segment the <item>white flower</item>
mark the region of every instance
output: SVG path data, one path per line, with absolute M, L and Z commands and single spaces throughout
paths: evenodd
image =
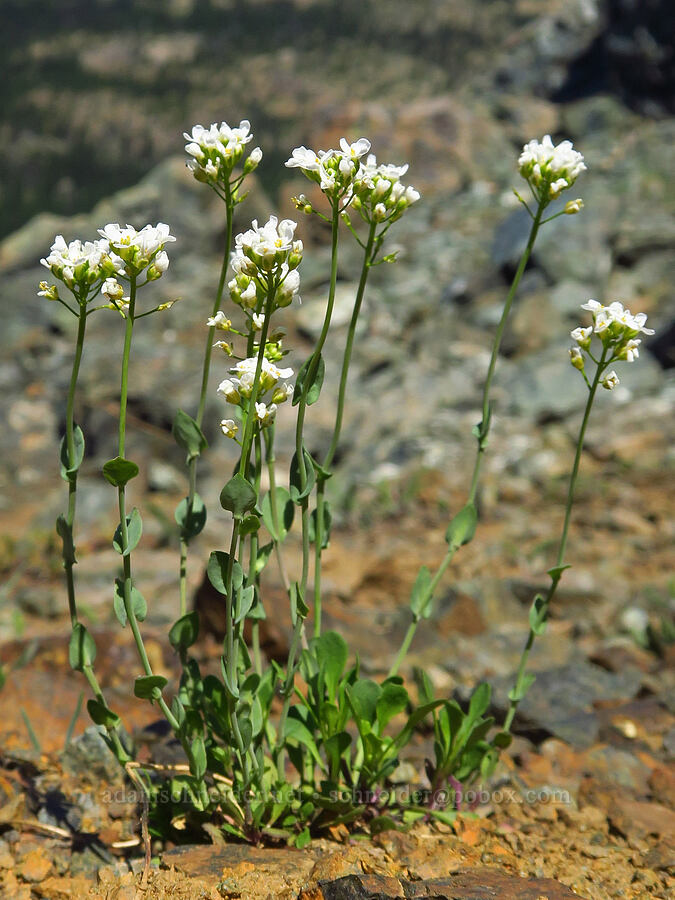
M 269 424 L 274 418 L 277 407 L 273 402 L 268 406 L 262 402 L 255 402 L 256 416 L 262 426 Z
M 615 387 L 619 385 L 620 381 L 614 370 L 612 370 L 603 377 L 601 381 L 602 386 L 607 390 L 611 390 Z
M 153 265 L 159 272 L 163 274 L 167 269 L 169 265 L 169 260 L 168 256 L 165 251 L 161 250 L 155 257 L 153 261 Z
M 209 182 L 213 184 L 229 178 L 231 170 L 243 155 L 244 147 L 252 139 L 249 120 L 242 120 L 238 127 L 231 127 L 225 121 L 220 124 L 213 123 L 208 129 L 201 125 L 194 125 L 191 133 L 183 133 L 187 143 L 184 150 L 193 158 L 188 162 L 188 166 L 197 180 Z M 258 147 L 258 151 L 247 171 L 252 171 L 260 160 L 261 152 Z
M 598 301 L 594 299 L 589 299 L 586 303 L 581 305 L 581 309 L 592 311 L 590 312 L 595 312 L 602 308 L 602 304 Z
M 296 167 L 308 171 L 314 171 L 318 173 L 322 160 L 326 155 L 325 151 L 316 152 L 303 146 L 294 149 L 290 158 L 286 161 L 285 166 L 291 168 Z
M 236 236 L 232 264 L 234 271 L 249 274 L 247 265 L 243 261 L 244 257 L 265 272 L 269 272 L 287 261 L 292 252 L 302 254 L 302 243 L 294 240 L 294 234 L 297 224 L 290 219 L 278 220 L 276 216 L 271 216 L 264 225 L 258 225 L 257 219 L 253 221 L 251 229 Z
M 235 383 L 231 379 L 226 379 L 221 382 L 217 389 L 217 393 L 223 394 L 227 401 L 235 404 L 239 402 L 240 398 L 240 394 Z
M 225 341 L 219 340 L 221 341 L 216 341 L 213 345 L 214 348 L 218 348 L 224 352 L 229 356 L 233 356 L 233 345 Z
M 220 330 L 227 331 L 231 330 L 231 321 L 228 319 L 223 311 L 217 311 L 215 316 L 209 318 L 206 323 L 207 327 L 214 327 Z
M 632 362 L 639 357 L 639 345 L 641 344 L 641 340 L 637 339 L 630 339 L 620 352 L 620 358 L 630 362 Z
M 118 254 L 120 263 L 129 269 L 129 274 L 137 275 L 152 262 L 154 263 L 156 258 L 164 248 L 165 244 L 177 240 L 171 233 L 168 225 L 160 222 L 155 226 L 148 224 L 139 231 L 127 224 L 124 228 L 116 223 L 111 223 L 98 230 L 100 234 Z M 163 257 L 160 262 L 164 269 L 158 267 L 154 277 L 159 277 L 168 265 L 168 259 Z
M 524 146 L 518 161 L 520 174 L 540 191 L 540 200 L 552 199 L 574 183 L 579 174 L 586 169 L 582 154 L 574 150 L 572 142 L 566 140 L 557 145 L 553 144 L 550 135 L 545 135 L 541 142 L 533 139 Z
M 261 313 L 253 313 L 252 317 L 252 321 L 253 327 L 255 331 L 261 330 L 264 324 L 265 320 L 265 315 Z
M 221 429 L 226 437 L 233 438 L 235 437 L 238 430 L 238 426 L 233 419 L 223 419 L 220 424 Z
M 587 327 L 576 327 L 570 334 L 573 340 L 574 340 L 582 347 L 587 348 L 590 344 L 591 337 L 594 329 L 590 326 Z
M 57 235 L 50 249 L 50 253 L 47 257 L 40 260 L 41 264 L 47 268 L 58 278 L 71 288 L 78 282 L 86 286 L 101 276 L 101 267 L 108 254 L 109 246 L 107 240 L 100 240 L 83 242 L 77 239 L 67 243 L 62 235 Z
M 343 154 L 348 158 L 354 160 L 359 160 L 368 153 L 371 147 L 370 141 L 365 138 L 359 138 L 355 143 L 351 144 L 344 138 L 340 138 L 340 147 Z
M 114 278 L 110 277 L 105 280 L 101 288 L 101 293 L 112 301 L 118 301 L 122 299 L 124 294 L 124 287 Z

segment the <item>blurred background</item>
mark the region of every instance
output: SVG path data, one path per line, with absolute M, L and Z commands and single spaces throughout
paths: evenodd
M 578 305 L 593 297 L 647 313 L 656 332 L 635 364 L 621 367 L 621 387 L 599 398 L 590 428 L 566 573 L 551 629 L 539 643 L 534 666 L 578 672 L 580 664 L 610 672 L 625 669 L 625 652 L 657 669 L 672 650 L 672 485 L 675 239 L 675 5 L 665 0 L 61 0 L 0 0 L 0 208 L 0 638 L 4 665 L 38 655 L 0 700 L 3 716 L 41 696 L 39 723 L 48 742 L 53 719 L 68 715 L 81 684 L 67 672 L 65 598 L 54 520 L 65 502 L 56 461 L 74 342 L 73 323 L 63 309 L 35 296 L 54 234 L 91 240 L 106 222 L 168 222 L 176 238 L 167 275 L 145 293 L 158 301 L 182 298 L 170 312 L 139 322 L 131 374 L 129 455 L 142 466 L 131 497 L 144 511 L 145 534 L 134 568 L 150 607 L 147 626 L 158 669 L 171 662 L 162 634 L 177 615 L 177 571 L 173 508 L 186 489 L 182 456 L 169 434 L 176 407 L 195 411 L 205 330 L 221 260 L 225 216 L 218 200 L 185 171 L 182 133 L 197 123 L 248 120 L 265 155 L 236 221 L 240 231 L 255 217 L 295 216 L 290 198 L 309 184 L 282 164 L 296 145 L 325 148 L 367 135 L 380 162 L 411 163 L 406 179 L 423 197 L 390 232 L 401 249 L 400 262 L 374 271 L 359 331 L 343 438 L 331 492 L 337 526 L 327 560 L 328 616 L 364 655 L 366 668 L 379 670 L 407 627 L 407 596 L 419 566 L 441 560 L 446 519 L 462 503 L 472 459 L 480 395 L 494 327 L 530 226 L 511 189 L 522 187 L 515 164 L 524 141 L 547 134 L 573 140 L 589 166 L 569 195 L 584 198 L 583 213 L 545 226 L 522 283 L 499 363 L 494 424 L 481 501 L 483 528 L 446 579 L 431 628 L 421 629 L 411 660 L 425 662 L 440 691 L 510 675 L 518 658 L 530 600 L 553 561 L 585 387 L 568 362 L 569 330 L 586 320 Z M 132 713 L 142 705 L 124 699 L 125 686 L 136 665 L 111 612 L 115 494 L 100 476 L 100 464 L 114 453 L 123 324 L 116 314 L 101 312 L 90 321 L 76 414 L 89 450 L 80 479 L 77 576 L 83 616 L 108 647 L 103 678 Z M 212 502 L 207 530 L 193 549 L 189 582 L 217 637 L 218 615 L 201 585 L 207 552 L 227 541 L 227 518 L 215 499 L 233 464 L 232 447 L 217 432 L 224 410 L 214 388 L 226 374 L 227 360 L 215 358 L 205 430 L 212 445 L 200 466 L 200 493 Z M 328 256 L 327 235 L 316 219 L 298 225 L 307 250 L 301 270 L 303 305 L 284 311 L 290 364 L 297 369 L 310 350 L 324 312 Z M 325 357 L 334 385 L 361 259 L 345 233 L 333 330 Z M 267 648 L 283 651 L 287 612 L 270 573 Z M 324 448 L 332 420 L 330 387 L 308 416 L 310 450 Z M 540 728 L 582 742 L 598 734 L 599 722 L 559 723 L 543 701 Z M 285 407 L 277 417 L 281 466 L 288 464 L 294 415 Z

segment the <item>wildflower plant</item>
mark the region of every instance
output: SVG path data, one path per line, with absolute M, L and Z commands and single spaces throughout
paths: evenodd
M 152 801 L 167 777 L 172 802 L 169 822 L 216 823 L 224 831 L 249 841 L 282 840 L 300 846 L 327 828 L 347 824 L 376 831 L 424 818 L 451 819 L 447 788 L 491 775 L 500 749 L 508 745 L 515 712 L 533 679 L 526 670 L 530 648 L 544 628 L 562 574 L 574 491 L 588 420 L 599 386 L 611 391 L 619 381 L 612 367 L 638 359 L 641 334 L 650 334 L 643 314 L 633 315 L 618 302 L 605 306 L 593 299 L 583 306 L 593 321 L 574 330 L 570 361 L 587 384 L 588 396 L 571 473 L 564 525 L 548 593 L 532 601 L 528 636 L 505 721 L 500 728 L 489 714 L 490 686 L 479 684 L 464 710 L 454 699 L 435 697 L 428 677 L 419 674 L 416 702 L 398 673 L 420 623 L 431 616 L 434 594 L 457 551 L 472 540 L 478 521 L 476 502 L 492 417 L 491 393 L 502 337 L 514 297 L 540 228 L 557 215 L 578 213 L 584 204 L 578 198 L 546 218 L 547 207 L 573 185 L 586 166 L 570 142 L 530 141 L 517 164 L 532 193 L 530 236 L 509 289 L 496 331 L 484 385 L 473 472 L 465 501 L 446 529 L 447 552 L 435 572 L 422 565 L 411 592 L 409 628 L 385 678 L 367 679 L 342 636 L 322 628 L 322 559 L 329 545 L 332 517 L 325 491 L 341 436 L 356 328 L 371 270 L 397 257 L 385 248 L 389 231 L 421 195 L 404 180 L 408 166 L 378 163 L 365 137 L 326 151 L 297 147 L 286 162 L 319 188 L 317 200 L 295 196 L 296 209 L 331 224 L 331 256 L 326 311 L 314 348 L 297 372 L 285 363 L 284 332 L 275 322 L 277 310 L 299 304 L 304 249 L 294 221 L 272 217 L 233 236 L 233 209 L 246 198 L 241 185 L 262 159 L 259 147 L 247 154 L 251 126 L 245 119 L 238 125 L 195 126 L 186 136 L 189 171 L 224 200 L 226 235 L 221 272 L 209 316 L 203 312 L 207 335 L 196 416 L 178 410 L 172 434 L 186 454 L 188 492 L 176 510 L 180 547 L 177 618 L 168 634 L 182 671 L 177 691 L 151 665 L 140 630 L 147 606 L 133 575 L 131 557 L 143 534 L 140 510 L 126 507 L 126 486 L 138 473 L 138 466 L 126 457 L 126 404 L 134 322 L 171 305 L 140 306 L 138 293 L 167 272 L 170 227 L 106 225 L 93 242 L 56 240 L 44 264 L 61 286 L 41 282 L 39 295 L 64 304 L 79 321 L 66 412 L 66 432 L 60 451 L 62 474 L 69 486 L 67 511 L 58 518 L 72 627 L 70 662 L 86 676 L 93 694 L 87 709 L 121 764 Z M 96 644 L 78 615 L 74 577 L 77 474 L 85 453 L 84 435 L 72 418 L 88 315 L 99 308 L 116 310 L 123 322 L 118 453 L 103 466 L 103 475 L 117 490 L 119 523 L 112 542 L 122 559 L 122 577 L 115 581 L 111 602 L 121 626 L 132 630 L 141 672 L 134 682 L 134 695 L 157 705 L 181 745 L 187 763 L 172 768 L 137 762 L 117 714 L 109 707 L 94 673 Z M 220 430 L 235 452 L 234 472 L 225 480 L 218 500 L 232 520 L 224 547 L 211 552 L 206 574 L 223 601 L 226 627 L 219 675 L 203 675 L 191 651 L 199 635 L 199 613 L 187 610 L 188 543 L 204 529 L 207 506 L 196 490 L 197 460 L 207 447 L 202 430 L 213 350 L 220 350 Z M 341 233 L 361 248 L 361 270 L 343 350 L 332 429 L 325 453 L 315 459 L 304 444 L 305 425 L 322 390 L 327 368 L 322 353 L 332 327 Z M 274 556 L 287 594 L 293 629 L 285 665 L 263 659 L 258 628 L 267 614 L 260 575 Z M 427 791 L 424 797 L 399 797 L 391 777 L 418 725 L 434 728 L 434 758 L 426 761 Z M 295 446 L 287 479 L 276 468 L 275 426 L 278 415 L 295 417 Z M 282 547 L 295 521 L 301 534 L 302 562 L 297 579 L 288 578 Z M 154 822 L 159 831 L 162 809 L 156 806 Z

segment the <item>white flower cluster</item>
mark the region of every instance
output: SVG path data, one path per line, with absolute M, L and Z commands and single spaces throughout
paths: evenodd
M 333 149 L 326 151 L 321 150 L 317 152 L 302 146 L 293 150 L 290 159 L 284 164 L 290 168 L 299 168 L 311 180 L 319 184 L 322 191 L 330 198 L 335 201 L 345 198 L 347 203 L 351 200 L 354 182 L 361 167 L 361 159 L 370 151 L 371 143 L 364 137 L 351 144 L 344 138 L 340 138 L 340 150 Z
M 590 355 L 590 349 L 593 335 L 597 336 L 602 343 L 607 362 L 622 361 L 632 362 L 639 357 L 640 340 L 638 334 L 653 335 L 655 330 L 645 327 L 647 316 L 643 313 L 633 314 L 617 300 L 606 306 L 596 300 L 592 299 L 580 307 L 591 312 L 593 320 L 592 326 L 574 328 L 570 335 L 577 344 L 569 350 L 571 364 L 580 371 L 584 370 L 585 363 L 584 354 Z M 619 380 L 613 369 L 601 379 L 602 386 L 610 390 L 619 384 Z
M 187 142 L 185 149 L 191 158 L 186 164 L 198 181 L 215 185 L 229 181 L 233 168 L 242 158 L 246 144 L 252 140 L 249 120 L 242 120 L 238 127 L 230 127 L 225 121 L 220 124 L 214 123 L 208 128 L 198 124 L 193 126 L 192 133 L 183 133 Z M 247 174 L 257 168 L 262 158 L 262 150 L 257 146 L 250 153 L 244 164 L 244 173 Z
M 555 199 L 566 189 L 572 186 L 580 173 L 587 169 L 582 154 L 574 150 L 572 142 L 567 139 L 555 146 L 549 134 L 545 135 L 541 142 L 535 139 L 528 142 L 524 147 L 518 161 L 520 173 L 530 184 L 540 203 Z
M 114 270 L 110 267 L 109 252 L 109 244 L 107 240 L 99 240 L 83 242 L 77 239 L 67 243 L 62 235 L 57 235 L 47 257 L 40 260 L 42 265 L 49 269 L 54 276 L 75 292 L 81 289 L 87 289 L 97 281 Z M 51 299 L 58 299 L 58 292 L 55 286 L 51 287 L 42 281 L 38 295 Z
M 300 281 L 297 267 L 302 260 L 303 246 L 302 241 L 293 239 L 297 223 L 287 219 L 279 222 L 274 215 L 261 227 L 254 219 L 251 229 L 236 236 L 231 263 L 235 276 L 228 284 L 232 301 L 246 309 L 256 310 L 267 295 L 271 280 L 275 287 L 274 308 L 288 306 L 299 294 Z
M 278 405 L 284 402 L 293 395 L 294 388 L 292 384 L 282 383 L 282 379 L 289 379 L 293 374 L 293 368 L 279 368 L 266 357 L 263 357 L 260 380 L 255 397 L 255 415 L 258 426 L 263 427 L 270 424 L 274 419 Z M 217 390 L 230 403 L 244 409 L 248 409 L 253 391 L 257 362 L 257 357 L 251 357 L 240 361 L 230 369 L 232 377 L 221 382 Z M 223 419 L 221 423 L 221 429 L 226 436 L 234 438 L 239 428 L 233 419 Z
M 169 225 L 160 222 L 155 226 L 148 224 L 139 231 L 127 224 L 125 228 L 114 222 L 99 230 L 99 234 L 109 243 L 111 258 L 117 271 L 128 276 L 137 276 L 147 268 L 146 276 L 148 280 L 156 280 L 168 269 L 169 259 L 164 249 L 165 244 L 177 240 L 170 233 Z
M 389 164 L 378 165 L 374 154 L 370 154 L 361 165 L 354 182 L 354 198 L 351 205 L 359 210 L 367 221 L 396 221 L 408 207 L 420 199 L 420 194 L 415 188 L 402 184 L 400 179 L 408 171 L 408 165 L 397 166 Z

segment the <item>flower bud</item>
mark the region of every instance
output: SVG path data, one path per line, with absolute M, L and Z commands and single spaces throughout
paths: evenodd
M 39 284 L 40 290 L 37 295 L 52 301 L 58 300 L 59 298 L 58 290 L 56 285 L 49 285 L 46 281 L 41 281 Z
M 619 385 L 620 382 L 614 370 L 607 373 L 601 381 L 602 386 L 607 390 L 611 390 L 615 387 Z
M 564 213 L 567 215 L 573 215 L 579 213 L 584 206 L 583 200 L 580 198 L 576 198 L 578 199 L 568 201 L 564 208 Z
M 244 174 L 248 174 L 257 168 L 262 158 L 262 151 L 260 147 L 256 147 L 251 152 L 246 160 L 243 168 Z
M 232 345 L 225 341 L 220 340 L 214 343 L 214 347 L 219 349 L 226 353 L 229 357 L 233 356 L 234 350 Z
M 569 349 L 570 362 L 572 366 L 580 371 L 583 371 L 585 365 L 583 356 L 579 347 L 573 347 Z
M 225 419 L 221 421 L 220 426 L 223 433 L 226 437 L 234 439 L 238 430 L 238 426 L 233 419 Z

